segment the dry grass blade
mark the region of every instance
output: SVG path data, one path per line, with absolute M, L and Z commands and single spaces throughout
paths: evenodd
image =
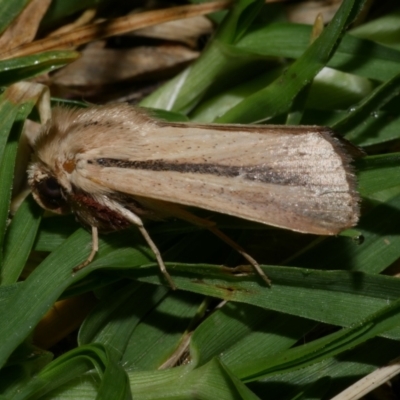
M 181 42 L 192 48 L 196 48 L 197 40 L 200 35 L 211 34 L 213 30 L 213 24 L 209 19 L 203 16 L 198 16 L 182 20 L 172 21 L 165 23 L 138 30 L 130 34 L 130 35 L 169 40 L 177 42 Z
M 0 48 L 6 51 L 31 42 L 34 38 L 41 21 L 48 8 L 51 3 L 51 0 L 32 0 L 25 8 L 22 12 L 13 22 L 1 36 L 0 39 Z
M 190 342 L 192 335 L 192 333 L 186 333 L 182 338 L 178 347 L 177 348 L 173 353 L 158 369 L 161 370 L 170 368 L 177 365 L 185 353 L 188 352 Z
M 68 87 L 81 87 L 88 97 L 88 85 L 92 91 L 94 86 L 101 86 L 142 76 L 144 74 L 154 73 L 158 71 L 161 75 L 162 71 L 179 63 L 186 63 L 193 60 L 198 57 L 199 53 L 181 46 L 165 46 L 151 47 L 142 46 L 137 48 L 120 50 L 116 49 L 104 48 L 103 43 L 97 42 L 92 45 L 88 45 L 82 52 L 82 57 L 58 72 L 51 79 L 51 83 Z
M 95 19 L 96 15 L 96 9 L 92 8 L 92 9 L 85 10 L 75 21 L 69 24 L 64 25 L 54 31 L 53 31 L 47 36 L 55 36 L 64 34 L 78 28 L 86 25 L 90 23 Z
M 90 293 L 87 293 L 79 296 L 62 300 L 55 303 L 53 307 L 49 310 L 36 327 L 33 337 L 33 343 L 38 346 L 44 349 L 50 348 L 73 331 L 79 328 L 83 321 L 98 302 L 94 295 Z
M 0 59 L 7 59 L 13 57 L 19 57 L 51 50 L 60 49 L 68 49 L 102 38 L 124 33 L 146 27 L 169 21 L 188 18 L 209 13 L 228 8 L 232 3 L 230 0 L 212 2 L 196 5 L 181 6 L 158 10 L 145 12 L 102 22 L 95 23 L 87 26 L 81 27 L 75 30 L 62 35 L 53 36 L 24 45 L 18 47 L 6 52 L 0 53 Z
M 322 14 L 323 19 L 325 23 L 331 21 L 331 20 L 337 11 L 343 0 L 331 0 L 327 1 L 325 0 L 323 1 L 311 1 L 296 3 L 288 5 L 286 9 L 286 13 L 288 20 L 295 23 L 308 24 L 313 24 L 315 19 L 317 18 L 318 14 Z
M 361 398 L 377 388 L 400 373 L 400 356 L 390 362 L 388 365 L 378 369 L 358 381 L 343 391 L 330 400 L 356 400 Z

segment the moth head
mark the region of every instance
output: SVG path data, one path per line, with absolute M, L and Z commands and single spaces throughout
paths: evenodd
M 38 162 L 33 162 L 28 169 L 28 181 L 32 191 L 33 197 L 40 206 L 57 214 L 65 214 L 70 212 L 70 208 L 67 201 L 66 195 L 66 191 L 54 175 Z

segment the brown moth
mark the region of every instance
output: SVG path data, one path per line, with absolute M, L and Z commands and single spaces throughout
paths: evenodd
M 206 227 L 242 254 L 256 269 L 265 280 L 269 281 L 255 260 L 207 220 L 199 219 L 182 206 L 193 206 L 300 232 L 327 235 L 333 235 L 357 223 L 359 212 L 359 197 L 346 143 L 336 138 L 328 128 L 312 126 L 226 125 L 165 122 L 155 119 L 143 111 L 125 104 L 115 104 L 79 109 L 55 108 L 51 119 L 32 143 L 34 155 L 28 170 L 29 182 L 35 199 L 42 207 L 57 213 L 73 212 L 82 224 L 92 229 L 93 242 L 92 251 L 87 261 L 77 269 L 91 262 L 98 248 L 98 232 L 114 231 L 136 225 L 155 254 L 160 268 L 172 287 L 174 286 L 157 248 L 144 227 L 142 219 L 156 219 L 172 216 Z

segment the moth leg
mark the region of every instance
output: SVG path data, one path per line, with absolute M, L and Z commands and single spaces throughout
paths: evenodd
M 246 252 L 242 247 L 221 231 L 215 226 L 206 226 L 206 228 L 230 246 L 245 258 L 249 262 L 264 281 L 271 287 L 271 281 L 268 277 L 263 271 L 257 261 Z
M 160 269 L 172 289 L 175 290 L 176 286 L 166 268 L 160 253 L 157 247 L 146 230 L 142 221 L 140 217 L 131 211 L 127 209 L 117 202 L 105 197 L 103 200 L 104 205 L 115 211 L 119 213 L 131 223 L 137 227 L 153 252 L 155 256 Z
M 175 204 L 168 203 L 157 201 L 146 200 L 154 209 L 158 209 L 178 218 L 185 220 L 193 224 L 207 229 L 210 231 L 235 250 L 240 254 L 248 261 L 263 280 L 271 287 L 271 281 L 261 268 L 258 262 L 252 257 L 238 244 L 218 229 L 215 223 L 211 221 L 198 217 L 190 212 Z
M 92 248 L 91 252 L 86 261 L 77 266 L 78 267 L 73 268 L 73 272 L 76 272 L 82 269 L 92 262 L 95 256 L 98 251 L 98 228 L 93 226 L 92 227 Z
M 162 273 L 166 279 L 173 290 L 176 290 L 177 288 L 167 270 L 160 253 L 157 247 L 153 241 L 145 228 L 143 224 L 139 225 L 135 224 L 143 236 L 149 246 L 153 252 L 155 256 L 160 269 Z

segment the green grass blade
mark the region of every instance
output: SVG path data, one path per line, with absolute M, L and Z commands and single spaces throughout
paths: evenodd
M 229 123 L 236 122 L 247 123 L 263 121 L 284 113 L 289 110 L 293 101 L 303 88 L 310 84 L 312 80 L 321 69 L 328 63 L 340 41 L 345 29 L 355 19 L 354 10 L 362 8 L 364 0 L 356 1 L 348 0 L 343 2 L 340 8 L 328 26 L 322 33 L 309 47 L 300 58 L 299 58 L 276 80 L 271 85 L 246 99 L 231 109 L 217 120 L 217 122 L 224 123 Z
M 0 18 L 0 33 L 2 33 L 10 24 L 23 10 L 30 0 L 15 0 L 11 1 L 7 0 L 0 0 L 0 9 L 2 10 Z
M 242 365 L 242 374 L 238 375 L 247 381 L 259 379 L 263 375 L 280 373 L 284 370 L 298 369 L 319 361 L 336 355 L 360 344 L 399 325 L 400 319 L 400 300 L 397 300 L 390 305 L 386 307 L 357 324 L 353 327 L 342 330 L 313 341 L 307 344 L 293 348 L 274 357 L 273 356 L 266 359 L 261 359 L 248 365 Z
M 216 33 L 213 41 L 203 52 L 200 58 L 187 69 L 168 82 L 161 88 L 155 91 L 141 102 L 141 106 L 169 110 L 186 113 L 196 105 L 206 94 L 211 87 L 215 90 L 216 86 L 221 87 L 229 86 L 233 80 L 237 82 L 242 75 L 253 76 L 253 69 L 249 69 L 254 63 L 254 58 L 246 56 L 245 58 L 236 56 L 232 44 L 244 34 L 264 2 L 251 0 L 241 0 L 236 3 L 227 15 Z
M 0 127 L 0 188 L 2 195 L 0 205 L 0 248 L 3 252 L 3 245 L 9 210 L 15 161 L 18 147 L 19 139 L 25 120 L 42 94 L 45 89 L 41 87 L 31 87 L 26 83 L 20 83 L 6 89 L 0 97 L 0 116 L 2 123 Z M 1 253 L 0 258 L 0 267 L 3 262 L 3 256 Z
M 400 59 L 400 52 L 383 46 L 373 42 L 357 38 L 349 34 L 345 34 L 339 46 L 330 60 L 328 61 L 327 66 L 345 72 L 355 74 L 359 76 L 376 80 L 382 82 L 390 79 L 398 74 L 398 67 Z M 243 53 L 251 54 L 256 56 L 273 57 L 282 57 L 290 59 L 297 59 L 306 51 L 310 44 L 310 39 L 312 32 L 312 27 L 307 25 L 299 24 L 293 24 L 281 22 L 275 22 L 268 25 L 263 25 L 253 28 L 242 40 L 237 43 L 236 48 Z
M 18 112 L 18 105 L 14 104 L 7 99 L 8 93 L 7 91 L 1 95 L 0 102 L 0 115 L 1 119 L 0 132 L 0 160 L 2 160 L 4 156 L 6 149 L 6 144 L 13 124 Z
M 398 179 L 399 169 L 400 153 L 393 153 L 391 154 L 386 154 L 366 157 L 358 160 L 356 162 L 358 173 L 358 182 L 360 194 L 366 197 L 370 196 L 377 192 L 384 190 L 398 187 L 400 184 Z
M 91 235 L 82 229 L 78 229 L 75 233 L 68 238 L 59 248 L 48 256 L 29 276 L 18 288 L 16 292 L 7 299 L 2 310 L 2 319 L 7 320 L 8 324 L 0 325 L 0 339 L 2 343 L 0 350 L 0 363 L 4 364 L 9 356 L 14 350 L 28 335 L 34 328 L 41 318 L 50 308 L 68 286 L 80 280 L 91 272 L 95 264 L 91 264 L 74 275 L 71 270 L 86 260 L 91 248 Z M 99 253 L 96 257 L 96 263 L 100 264 L 100 260 L 105 257 L 106 260 L 103 266 L 114 265 L 113 258 L 109 259 L 104 256 L 122 244 L 118 237 L 113 240 L 100 241 Z M 140 245 L 136 250 L 132 247 L 128 248 L 131 252 L 130 262 L 131 266 L 149 263 L 153 256 L 149 257 L 149 250 Z M 125 242 L 127 246 L 131 246 L 131 237 L 126 237 Z M 115 239 L 119 241 L 115 245 Z
M 344 326 L 349 326 L 357 319 L 365 317 L 387 305 L 400 296 L 400 284 L 396 278 L 358 272 L 313 270 L 307 268 L 285 267 L 263 267 L 264 271 L 271 279 L 274 285 L 267 290 L 260 279 L 252 274 L 247 277 L 235 278 L 230 269 L 207 265 L 168 264 L 168 268 L 178 288 L 227 300 L 254 305 L 260 307 L 335 325 Z M 126 272 L 126 276 L 131 276 L 146 282 L 156 283 L 159 278 L 151 275 L 151 267 L 143 268 Z M 390 332 L 390 337 L 399 337 L 400 330 Z M 120 258 L 118 265 L 122 266 Z M 339 308 L 342 313 L 336 313 Z
M 149 314 L 144 317 L 133 332 L 126 348 L 121 362 L 127 370 L 154 370 L 162 366 L 187 339 L 192 326 L 203 316 L 205 305 L 201 306 L 203 302 L 203 297 L 198 295 L 186 292 L 170 292 L 167 296 L 159 302 Z
M 75 51 L 51 51 L 33 55 L 5 60 L 0 60 L 0 85 L 3 86 L 10 85 L 18 81 L 30 79 L 34 77 L 59 68 L 75 60 L 79 57 L 79 53 Z
M 396 341 L 383 339 L 379 338 L 375 338 L 353 349 L 333 358 L 329 358 L 299 370 L 284 373 L 280 375 L 273 375 L 248 384 L 253 391 L 262 397 L 267 390 L 272 399 L 292 399 L 303 388 L 312 385 L 325 377 L 330 377 L 331 383 L 327 395 L 323 398 L 330 399 L 350 385 L 393 359 L 393 354 L 398 354 L 400 347 L 400 343 Z
M 103 377 L 96 400 L 107 400 L 111 399 L 120 400 L 131 400 L 132 396 L 130 388 L 129 378 L 124 368 L 119 364 L 113 360 L 109 360 L 108 364 Z
M 184 367 L 180 367 L 168 370 L 161 371 L 141 372 L 128 372 L 133 397 L 145 400 L 165 398 L 166 399 L 191 399 L 212 400 L 216 399 L 225 400 L 238 400 L 245 399 L 254 400 L 258 398 L 224 367 L 218 359 L 214 359 L 205 365 L 197 369 L 193 370 Z
M 235 374 L 241 369 L 241 365 L 250 363 L 262 355 L 267 358 L 291 347 L 316 325 L 315 322 L 301 318 L 263 309 L 259 307 L 230 302 L 210 316 L 195 330 L 190 343 L 190 350 L 192 361 L 197 367 L 211 360 L 214 356 L 219 356 L 221 360 Z M 290 336 L 286 335 L 289 330 Z
M 390 101 L 397 96 L 400 90 L 400 73 L 390 80 L 384 83 L 377 88 L 368 96 L 357 105 L 354 105 L 347 116 L 336 123 L 331 127 L 338 132 L 344 134 L 357 127 L 370 118 L 375 118 L 376 113 Z M 351 138 L 355 138 L 353 134 Z
M 67 286 L 77 280 L 77 276 L 72 275 L 72 269 L 83 261 L 87 255 L 87 246 L 90 241 L 90 236 L 81 229 L 72 235 L 64 245 L 60 247 L 58 253 L 52 253 L 23 283 L 19 288 L 16 293 L 9 297 L 6 305 L 2 309 L 2 319 L 9 323 L 0 325 L 0 336 L 2 344 L 0 348 L 0 363 L 4 364 L 9 356 L 14 350 L 28 335 L 34 328 L 41 318 L 51 307 Z
M 79 334 L 79 345 L 89 344 L 93 342 L 103 344 L 108 350 L 110 359 L 118 362 L 124 353 L 132 333 L 144 315 L 160 301 L 167 293 L 169 289 L 162 287 L 156 287 L 135 282 L 124 287 L 120 290 L 116 292 L 115 291 L 104 297 L 101 301 L 86 319 L 81 328 Z M 140 302 L 145 296 L 149 296 L 152 300 L 145 302 Z M 137 305 L 141 303 L 140 307 Z
M 5 239 L 4 252 L 4 259 L 1 271 L 0 284 L 7 285 L 16 282 L 25 265 L 36 237 L 36 235 L 41 219 L 42 210 L 33 199 L 29 196 L 19 208 L 12 220 Z
M 356 27 L 351 30 L 351 34 L 357 37 L 375 41 L 390 47 L 400 50 L 400 33 L 399 29 L 400 23 L 400 11 L 395 11 L 378 18 L 367 22 Z
M 16 400 L 21 400 L 32 397 L 38 398 L 79 376 L 95 368 L 102 379 L 109 365 L 107 357 L 107 353 L 101 345 L 91 345 L 89 346 L 83 346 L 79 349 L 75 349 L 64 354 L 49 364 L 32 379 L 28 384 L 21 387 L 13 398 Z

